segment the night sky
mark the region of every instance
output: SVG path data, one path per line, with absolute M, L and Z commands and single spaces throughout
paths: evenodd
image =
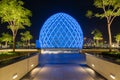
M 102 20 L 95 18 L 90 19 L 85 16 L 87 10 L 90 9 L 94 11 L 98 11 L 97 10 L 92 4 L 93 4 L 93 0 L 23 0 L 25 3 L 25 7 L 30 10 L 32 11 L 33 17 L 32 15 L 31 20 L 32 24 L 30 28 L 27 29 L 30 30 L 32 35 L 33 35 L 34 39 L 35 40 L 39 38 L 39 32 L 42 26 L 47 19 L 48 18 L 52 15 L 59 12 L 63 12 L 68 14 L 75 18 L 77 20 L 81 27 L 83 31 L 85 37 L 90 37 L 88 38 L 92 37 L 91 35 L 91 31 L 96 28 L 103 32 L 105 40 L 107 40 L 108 39 L 107 34 L 108 36 L 107 31 L 107 29 L 105 20 Z M 112 26 L 112 33 L 114 33 L 113 36 L 118 33 L 120 32 L 120 27 L 119 29 L 120 22 L 119 24 L 120 18 L 116 18 Z

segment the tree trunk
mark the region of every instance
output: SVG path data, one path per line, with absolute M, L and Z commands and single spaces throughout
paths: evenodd
M 28 48 L 30 48 L 30 40 L 28 40 Z
M 94 49 L 96 46 L 96 40 L 94 40 Z
M 98 43 L 99 43 L 97 39 L 96 42 L 97 47 L 98 47 Z
M 119 47 L 119 40 L 118 42 L 118 49 Z
M 112 40 L 111 33 L 111 29 L 110 28 L 111 24 L 108 23 L 108 29 L 109 41 L 109 52 L 113 51 L 112 50 Z
M 17 31 L 13 31 L 13 52 L 15 52 L 16 44 L 16 39 L 15 41 L 16 37 Z
M 13 33 L 13 52 L 15 52 L 15 35 Z
M 5 43 L 5 47 L 7 48 L 7 40 Z
M 26 39 L 26 48 L 28 48 L 28 41 Z
M 117 45 L 119 46 L 119 41 L 117 41 Z

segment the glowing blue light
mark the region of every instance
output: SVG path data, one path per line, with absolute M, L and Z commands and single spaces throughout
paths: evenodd
M 42 48 L 77 48 L 81 49 L 83 45 L 83 33 L 80 26 L 76 20 L 74 18 L 67 14 L 63 13 L 59 13 L 55 14 L 49 18 L 47 20 L 42 27 L 41 32 L 40 30 L 39 40 L 39 44 L 37 40 L 37 45 L 39 45 L 41 49 Z

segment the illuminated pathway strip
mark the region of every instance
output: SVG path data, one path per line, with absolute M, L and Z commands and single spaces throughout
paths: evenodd
M 93 52 L 97 53 L 109 51 L 109 49 L 84 49 L 80 50 L 80 52 L 85 53 Z M 38 49 L 15 49 L 16 52 L 40 52 L 42 50 Z M 12 49 L 0 49 L 0 53 L 1 52 L 9 51 L 7 52 L 12 51 L 14 50 Z M 118 49 L 112 49 L 112 51 L 118 51 Z M 62 49 L 65 50 L 72 50 L 70 49 Z M 56 48 L 55 50 L 57 50 Z M 53 50 L 54 50 L 54 49 L 53 48 Z
M 39 50 L 37 49 L 15 49 L 16 52 L 39 52 Z M 14 50 L 12 49 L 0 49 L 0 53 L 1 52 L 9 51 L 7 52 L 12 51 Z

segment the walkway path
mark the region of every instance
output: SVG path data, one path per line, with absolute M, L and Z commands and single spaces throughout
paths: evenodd
M 86 72 L 83 68 L 78 65 L 74 65 L 70 64 L 68 65 L 45 65 L 39 72 L 33 80 L 93 80 L 93 78 L 87 73 Z
M 104 78 L 94 72 L 93 70 L 86 66 L 85 60 L 85 56 L 84 54 L 80 54 L 76 53 L 74 54 L 70 53 L 72 54 L 44 54 L 40 55 L 40 56 L 39 60 L 40 64 L 38 67 L 33 70 L 27 75 L 22 79 L 20 80 L 105 80 Z

